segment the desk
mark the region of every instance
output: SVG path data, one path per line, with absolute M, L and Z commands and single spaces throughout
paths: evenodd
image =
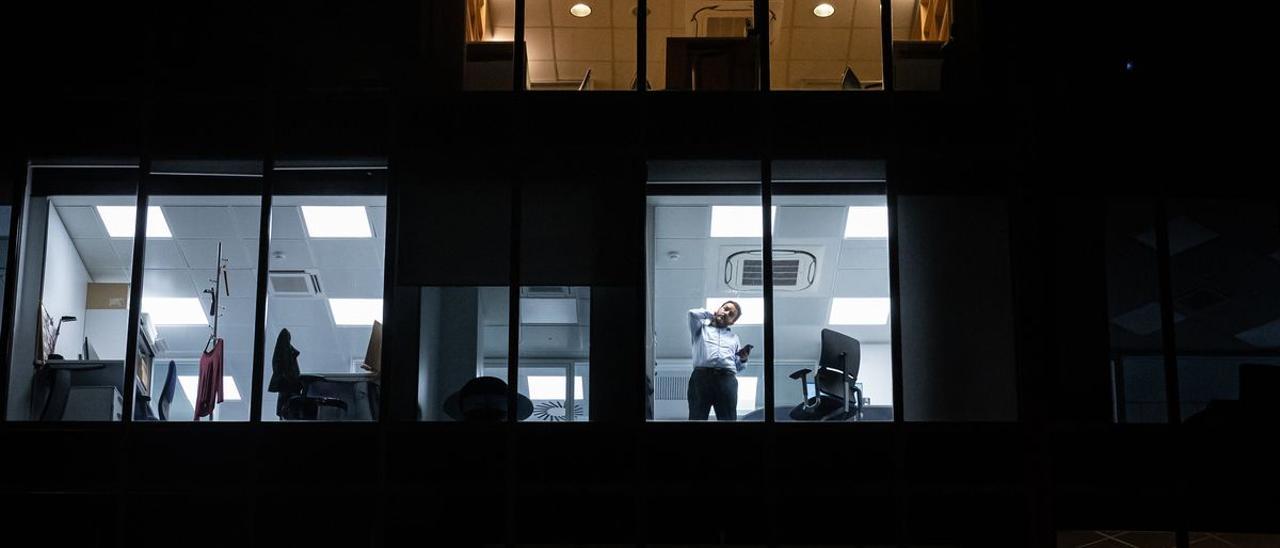
M 338 399 L 345 403 L 347 407 L 346 414 L 322 419 L 333 420 L 368 421 L 377 420 L 379 413 L 380 389 L 380 376 L 370 373 L 303 373 L 299 378 L 303 385 L 302 395 L 308 397 L 318 397 Z
M 124 379 L 124 360 L 50 360 L 38 367 L 32 381 L 32 417 L 42 421 L 58 421 L 63 419 L 73 387 L 113 387 L 121 396 L 129 394 L 123 389 Z M 135 409 L 141 409 L 138 405 L 146 405 L 144 393 L 145 388 L 139 378 L 135 377 Z M 105 412 L 103 416 L 95 420 L 114 420 L 110 412 Z M 77 391 L 78 394 L 91 394 L 91 391 Z M 76 420 L 91 420 L 81 416 Z

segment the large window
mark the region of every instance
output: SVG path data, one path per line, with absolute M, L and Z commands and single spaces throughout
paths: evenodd
M 476 378 L 488 376 L 503 380 L 507 378 L 507 362 L 509 311 L 509 293 L 507 287 L 425 287 L 421 289 L 417 401 L 418 419 L 428 421 L 481 421 L 506 420 L 506 386 Z M 532 414 L 532 404 L 525 404 L 524 408 Z
M 761 204 L 758 162 L 664 163 L 651 164 L 646 235 L 650 277 L 648 281 L 648 311 L 652 340 L 649 353 L 650 420 L 764 420 L 764 300 L 761 282 L 764 272 L 757 257 L 762 251 L 765 223 Z M 690 189 L 695 193 L 687 196 L 684 189 Z
M 248 420 L 253 359 L 257 277 L 258 237 L 261 209 L 259 196 L 150 196 L 146 227 L 147 247 L 143 285 L 138 377 L 148 399 L 144 413 L 166 420 Z
M 25 209 L 25 234 L 18 299 L 15 307 L 13 349 L 10 361 L 8 419 L 47 421 L 121 421 L 125 397 L 136 392 L 123 386 L 128 333 L 129 293 L 137 212 L 135 207 L 136 169 L 104 170 L 95 195 L 68 194 L 81 186 L 59 184 L 37 169 L 32 176 L 32 193 Z M 145 393 L 147 379 L 139 376 L 139 393 Z
M 385 239 L 386 235 L 386 196 L 377 195 L 347 196 L 275 196 L 271 213 L 268 266 L 265 360 L 263 420 L 376 420 L 379 411 Z
M 771 89 L 812 90 L 883 90 L 882 67 L 883 63 L 880 0 L 784 0 L 770 3 L 770 8 L 781 7 L 771 14 L 777 28 L 771 28 L 770 45 Z

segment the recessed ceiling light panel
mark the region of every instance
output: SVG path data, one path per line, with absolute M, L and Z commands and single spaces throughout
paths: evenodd
M 848 239 L 857 238 L 887 238 L 888 234 L 887 206 L 855 206 L 848 209 L 844 238 Z
M 209 321 L 202 303 L 196 298 L 171 298 L 149 297 L 144 296 L 142 300 L 142 311 L 148 314 L 153 325 L 161 326 L 166 325 L 208 325 Z
M 890 312 L 890 298 L 834 298 L 832 304 L 828 322 L 829 325 L 884 325 L 888 324 Z
M 300 206 L 308 235 L 312 238 L 372 238 L 372 233 L 367 212 L 365 206 Z
M 362 326 L 371 327 L 374 321 L 381 321 L 383 309 L 382 299 L 353 298 L 328 298 L 335 324 L 339 326 Z
M 136 206 L 110 206 L 100 205 L 95 207 L 108 233 L 110 238 L 133 238 L 136 219 Z M 160 206 L 149 206 L 148 211 L 146 238 L 171 238 L 172 234 Z

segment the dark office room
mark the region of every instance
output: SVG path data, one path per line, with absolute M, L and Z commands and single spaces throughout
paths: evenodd
M 1280 548 L 1280 481 L 1271 444 L 1280 415 L 1280 195 L 1270 178 L 1269 121 L 1267 14 L 1214 5 L 1008 3 L 973 0 L 337 0 L 329 2 L 20 3 L 3 8 L 0 65 L 11 75 L 0 121 L 0 518 L 7 546 L 450 546 Z

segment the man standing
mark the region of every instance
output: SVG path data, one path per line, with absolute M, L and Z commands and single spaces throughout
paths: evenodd
M 740 346 L 739 337 L 729 329 L 742 315 L 741 305 L 733 301 L 726 301 L 714 313 L 704 309 L 693 309 L 689 311 L 689 323 L 693 353 L 693 369 L 688 388 L 689 420 L 707 420 L 710 410 L 713 406 L 718 421 L 736 421 L 737 386 L 736 373 L 744 369 L 753 345 Z

